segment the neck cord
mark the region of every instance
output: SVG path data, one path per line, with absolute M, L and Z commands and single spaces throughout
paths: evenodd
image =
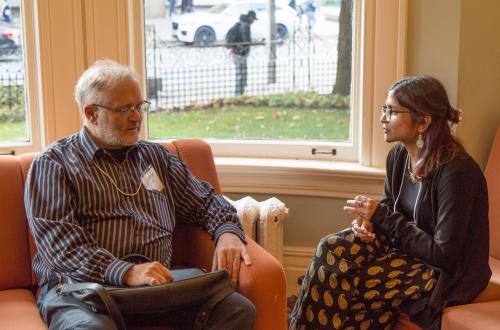
M 396 207 L 400 197 L 404 181 L 404 177 L 408 162 L 408 156 L 405 161 L 405 164 L 403 170 L 403 177 L 401 179 L 401 183 L 399 189 L 399 191 L 394 204 L 393 211 L 394 212 L 396 212 Z
M 117 190 L 122 194 L 128 196 L 134 196 L 138 194 L 142 186 L 142 183 L 140 183 L 138 188 L 137 189 L 134 193 L 128 193 L 121 190 L 111 176 L 107 173 L 94 161 L 94 164 L 98 170 L 102 172 L 110 181 Z M 127 161 L 128 157 L 128 152 L 124 161 L 124 162 Z M 105 150 L 104 152 L 107 154 L 108 154 Z
M 422 182 L 419 182 L 419 188 L 415 202 L 413 213 L 413 218 L 416 223 L 416 213 L 417 207 L 419 200 L 420 195 L 422 187 Z
M 405 161 L 405 165 L 403 168 L 403 175 L 401 181 L 398 194 L 394 204 L 393 211 L 394 212 L 396 212 L 396 207 L 400 197 L 405 179 L 404 178 L 406 170 L 409 169 L 408 164 L 410 162 L 410 158 L 409 153 Z M 422 183 L 417 181 L 419 184 L 419 188 L 415 202 L 413 212 L 413 218 L 415 222 L 416 220 L 416 212 L 422 187 Z
M 406 167 L 408 171 L 409 177 L 413 184 L 414 182 L 414 184 L 418 181 L 415 177 L 412 168 L 411 161 L 411 157 L 409 153 L 408 154 L 407 159 L 407 163 Z

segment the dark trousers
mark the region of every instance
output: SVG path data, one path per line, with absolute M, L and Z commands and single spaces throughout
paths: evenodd
M 41 314 L 50 329 L 72 329 L 112 330 L 118 328 L 113 320 L 106 314 L 95 313 L 84 304 L 71 296 L 59 295 L 54 290 L 50 290 L 51 284 L 46 284 L 42 286 L 38 300 L 38 306 Z M 253 304 L 243 296 L 237 293 L 233 293 L 218 304 L 211 312 L 205 329 L 252 329 L 256 311 Z M 196 307 L 165 313 L 125 316 L 127 327 L 136 328 L 144 326 L 161 326 L 172 327 L 176 329 L 191 329 L 198 311 Z
M 235 92 L 236 96 L 244 94 L 245 88 L 247 84 L 247 56 L 240 55 L 236 54 L 234 54 L 232 59 L 235 64 L 236 77 L 235 88 Z

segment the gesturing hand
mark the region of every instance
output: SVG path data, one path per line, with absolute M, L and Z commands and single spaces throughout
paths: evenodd
M 174 280 L 174 277 L 170 270 L 164 266 L 159 262 L 156 261 L 154 262 L 139 264 L 135 265 L 126 272 L 124 280 L 126 285 L 130 286 L 151 285 L 158 285 L 166 283 Z
M 246 265 L 251 265 L 251 259 L 244 244 L 237 235 L 230 233 L 224 233 L 219 237 L 213 258 L 212 271 L 220 269 L 225 269 L 230 273 L 233 286 L 237 285 L 239 277 L 240 263 L 240 258 L 242 258 Z
M 355 236 L 360 238 L 365 241 L 371 241 L 375 238 L 375 234 L 373 232 L 373 227 L 370 220 L 378 204 L 375 200 L 362 195 L 358 195 L 352 200 L 348 200 L 345 205 L 343 209 L 348 213 L 355 216 L 357 218 L 353 221 L 352 226 Z

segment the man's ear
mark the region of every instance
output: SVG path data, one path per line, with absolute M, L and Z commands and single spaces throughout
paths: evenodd
M 92 106 L 88 105 L 87 104 L 84 108 L 84 115 L 88 122 L 89 122 L 95 125 L 96 124 L 97 124 L 98 113 L 96 108 Z

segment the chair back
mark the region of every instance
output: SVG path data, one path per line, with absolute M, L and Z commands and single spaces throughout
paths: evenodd
M 500 209 L 496 206 L 500 205 L 500 127 L 499 125 L 491 149 L 488 161 L 485 170 L 485 176 L 487 181 L 489 201 L 489 220 L 490 242 L 490 255 L 500 260 Z
M 31 269 L 31 261 L 29 249 L 29 243 L 28 228 L 24 210 L 23 189 L 23 182 L 21 164 L 18 158 L 14 156 L 0 156 L 0 262 L 0 290 L 17 288 L 28 287 L 32 284 Z

